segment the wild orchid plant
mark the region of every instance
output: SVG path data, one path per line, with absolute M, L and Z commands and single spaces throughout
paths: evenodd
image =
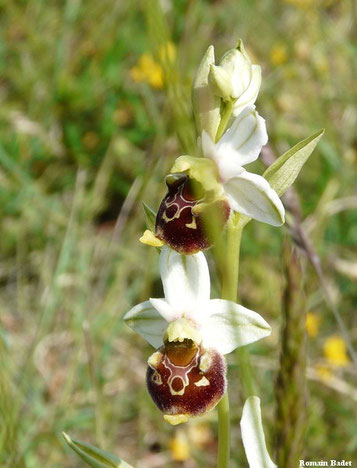
M 197 154 L 178 157 L 166 179 L 168 190 L 157 212 L 154 226 L 140 238 L 143 243 L 161 248 L 159 264 L 165 298 L 152 298 L 132 308 L 124 317 L 126 324 L 144 337 L 156 350 L 149 358 L 146 379 L 150 395 L 169 423 L 178 424 L 206 413 L 218 405 L 219 430 L 218 467 L 229 467 L 229 408 L 227 392 L 226 366 L 224 355 L 269 335 L 272 329 L 259 314 L 235 303 L 237 292 L 240 242 L 243 228 L 252 218 L 275 226 L 283 225 L 285 218 L 285 211 L 280 197 L 294 181 L 324 132 L 322 131 L 299 143 L 279 158 L 262 176 L 247 171 L 243 166 L 256 160 L 268 138 L 264 119 L 256 112 L 255 103 L 261 85 L 261 68 L 251 62 L 240 40 L 236 47 L 225 54 L 218 65 L 215 64 L 214 49 L 211 45 L 203 58 L 193 83 L 193 109 L 198 133 Z M 240 355 L 242 367 L 246 369 L 243 384 L 247 399 L 243 409 L 241 425 L 243 443 L 250 468 L 275 467 L 266 449 L 260 411 L 260 399 L 255 395 L 248 355 L 243 351 Z M 222 299 L 210 299 L 210 278 L 208 265 L 203 251 L 220 241 L 223 236 L 226 240 L 221 245 L 223 252 L 216 260 L 220 264 L 222 291 Z M 124 462 L 100 450 L 64 436 L 67 442 L 91 466 L 129 466 Z M 149 219 L 153 214 L 147 209 Z

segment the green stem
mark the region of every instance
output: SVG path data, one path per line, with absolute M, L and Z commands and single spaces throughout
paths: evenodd
M 233 109 L 233 103 L 234 102 L 230 101 L 225 104 L 224 110 L 222 114 L 220 123 L 217 132 L 215 142 L 217 143 L 222 136 L 226 128 Z
M 228 223 L 224 245 L 224 256 L 216 259 L 220 262 L 220 267 L 222 278 L 222 299 L 229 300 L 235 302 L 237 301 L 240 250 L 240 246 L 243 229 L 245 224 L 239 214 L 234 214 Z M 218 405 L 218 457 L 217 468 L 228 468 L 230 455 L 230 419 L 228 393 L 226 393 Z M 243 388 L 244 398 L 256 394 L 256 387 L 252 369 L 248 353 L 245 346 L 237 349 L 237 356 L 239 361 L 241 380 Z
M 217 468 L 229 468 L 230 450 L 230 417 L 229 402 L 228 393 L 226 392 L 217 407 L 218 409 L 218 453 Z
M 221 266 L 222 276 L 222 298 L 229 300 L 236 301 L 237 294 L 240 245 L 242 230 L 238 225 L 238 221 L 237 217 L 232 217 L 228 224 L 226 241 L 224 255 Z M 217 468 L 228 468 L 230 456 L 230 418 L 228 392 L 227 391 L 218 405 L 218 455 Z

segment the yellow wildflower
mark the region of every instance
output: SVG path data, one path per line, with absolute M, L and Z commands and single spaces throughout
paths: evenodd
M 150 84 L 153 88 L 159 89 L 163 87 L 164 81 L 164 76 L 162 67 L 156 62 L 154 60 L 151 54 L 146 53 L 141 56 L 136 66 L 133 67 L 130 71 L 131 76 L 134 81 L 139 82 L 146 82 Z
M 275 44 L 272 48 L 270 52 L 270 59 L 271 63 L 275 66 L 278 66 L 284 64 L 287 60 L 287 49 L 285 45 L 283 44 Z
M 327 338 L 324 344 L 324 354 L 328 362 L 333 365 L 343 367 L 349 364 L 349 359 L 346 352 L 346 345 L 344 341 L 341 337 L 335 336 L 331 336 Z
M 172 460 L 181 462 L 190 459 L 190 449 L 186 434 L 184 430 L 180 429 L 181 430 L 177 430 L 173 438 L 170 440 L 169 445 Z
M 327 366 L 323 364 L 317 364 L 315 368 L 317 375 L 321 380 L 325 380 L 325 381 L 329 380 L 333 377 L 333 373 L 332 373 L 330 368 Z
M 319 329 L 320 321 L 320 317 L 319 317 L 315 314 L 311 312 L 308 312 L 306 316 L 306 322 L 305 324 L 308 335 L 313 338 L 317 336 Z

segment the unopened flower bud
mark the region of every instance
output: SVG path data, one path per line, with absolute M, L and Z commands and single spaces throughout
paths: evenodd
M 172 424 L 176 424 L 187 421 L 191 417 L 201 415 L 214 408 L 224 394 L 226 387 L 226 365 L 223 356 L 213 349 L 205 350 L 190 339 L 172 342 L 166 341 L 164 346 L 154 353 L 149 359 L 146 379 L 149 392 L 154 402 L 164 414 L 164 418 Z
M 238 115 L 244 107 L 254 103 L 258 94 L 261 82 L 261 70 L 259 66 L 252 64 L 244 48 L 242 41 L 240 40 L 237 45 L 237 47 L 226 52 L 222 58 L 218 66 L 211 65 L 208 80 L 211 88 L 215 95 L 224 99 L 225 101 L 232 100 L 234 104 L 233 109 L 234 115 Z

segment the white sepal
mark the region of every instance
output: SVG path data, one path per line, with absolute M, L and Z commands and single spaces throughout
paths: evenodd
M 220 98 L 213 94 L 208 83 L 208 78 L 210 66 L 215 63 L 214 46 L 209 46 L 200 64 L 193 82 L 192 97 L 193 110 L 196 122 L 197 128 L 200 134 L 204 129 L 213 138 L 215 137 L 220 121 Z
M 146 301 L 135 306 L 125 314 L 124 319 L 127 325 L 143 337 L 155 348 L 162 346 L 164 333 L 167 327 L 167 322 L 152 305 L 150 301 Z
M 214 299 L 209 302 L 207 309 L 207 318 L 202 322 L 201 333 L 203 337 L 204 346 L 208 348 L 213 347 L 222 354 L 226 354 L 231 352 L 238 347 L 249 344 L 270 335 L 272 329 L 267 322 L 257 313 L 230 301 L 219 299 Z
M 267 143 L 268 139 L 266 128 L 265 121 L 258 113 L 253 105 L 249 105 L 234 120 L 230 128 L 225 133 L 216 145 L 216 151 L 221 161 L 233 159 L 238 166 L 243 166 L 257 159 L 263 146 Z
M 250 468 L 279 468 L 272 461 L 266 447 L 265 438 L 262 423 L 260 404 L 260 399 L 255 396 L 251 396 L 246 401 L 244 405 L 241 421 L 241 432 L 246 455 Z
M 233 210 L 246 215 L 255 219 L 275 226 L 279 226 L 283 224 L 285 220 L 285 211 L 283 205 L 276 192 L 270 186 L 266 179 L 258 175 L 245 171 L 227 181 L 224 185 L 224 189 Z
M 160 272 L 163 284 L 166 301 L 177 311 L 185 312 L 193 309 L 200 304 L 210 300 L 210 280 L 207 262 L 202 252 L 192 255 L 182 255 L 164 245 L 160 255 Z
M 202 132 L 201 142 L 202 146 L 202 151 L 205 157 L 211 159 L 216 162 L 218 170 L 221 183 L 236 175 L 238 175 L 245 170 L 236 162 L 236 151 L 232 148 L 226 148 L 227 152 L 220 151 L 220 153 L 217 149 L 217 145 L 215 145 L 209 136 L 206 132 Z

